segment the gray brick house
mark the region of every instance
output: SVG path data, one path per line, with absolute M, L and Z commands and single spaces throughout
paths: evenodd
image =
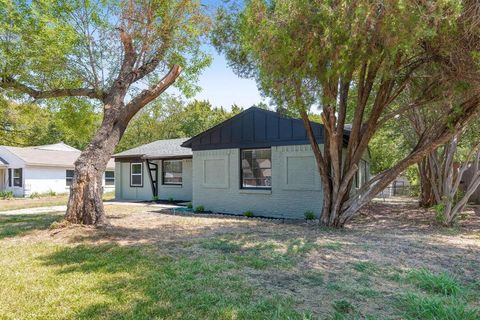
M 282 116 L 277 113 L 253 107 L 190 139 L 161 140 L 114 155 L 116 165 L 116 198 L 120 200 L 150 200 L 154 197 L 161 199 L 170 199 L 192 201 L 194 206 L 202 205 L 208 211 L 236 214 L 251 211 L 257 216 L 264 216 L 280 218 L 303 218 L 305 211 L 321 212 L 322 196 L 321 180 L 316 168 L 315 160 L 303 124 L 301 120 Z M 354 186 L 359 187 L 368 180 L 369 172 L 368 154 L 361 162 Z M 322 148 L 324 140 L 324 127 L 317 123 L 312 123 L 315 135 Z M 348 134 L 343 138 L 348 139 Z

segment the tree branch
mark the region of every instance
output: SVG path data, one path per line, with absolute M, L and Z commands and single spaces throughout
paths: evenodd
M 174 65 L 161 81 L 155 85 L 149 88 L 144 90 L 138 95 L 129 102 L 125 107 L 127 113 L 127 117 L 131 118 L 142 108 L 147 104 L 155 99 L 162 93 L 170 86 L 174 83 L 180 74 L 182 69 L 179 65 Z
M 8 77 L 0 80 L 0 87 L 6 89 L 12 89 L 18 92 L 26 94 L 35 99 L 45 99 L 61 97 L 87 97 L 95 99 L 103 100 L 103 93 L 96 90 L 92 88 L 77 88 L 67 89 L 67 88 L 47 90 L 38 90 L 17 81 L 11 77 Z

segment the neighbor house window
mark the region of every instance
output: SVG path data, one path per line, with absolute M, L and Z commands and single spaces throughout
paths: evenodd
M 66 186 L 68 187 L 72 186 L 73 182 L 74 172 L 74 170 L 66 170 Z
M 130 186 L 135 187 L 142 187 L 143 185 L 143 163 L 131 163 L 131 171 Z
M 16 169 L 13 169 L 13 183 L 14 187 L 22 187 L 22 169 L 20 168 Z
M 163 184 L 166 185 L 181 185 L 182 183 L 182 160 L 164 160 L 163 163 L 162 174 Z
M 271 188 L 272 171 L 271 158 L 271 149 L 245 149 L 241 151 L 241 184 L 242 188 Z
M 105 185 L 107 186 L 111 186 L 115 185 L 115 176 L 114 171 L 106 171 L 105 174 Z
M 10 167 L 8 170 L 8 186 L 11 187 L 12 187 L 12 170 Z

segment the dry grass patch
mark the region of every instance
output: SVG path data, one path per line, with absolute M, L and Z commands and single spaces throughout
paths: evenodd
M 119 318 L 218 319 L 416 319 L 472 319 L 479 316 L 478 295 L 480 291 L 480 241 L 477 237 L 480 225 L 479 212 L 473 212 L 470 220 L 464 220 L 453 233 L 431 223 L 432 213 L 421 210 L 410 204 L 375 204 L 364 210 L 362 215 L 346 230 L 323 229 L 304 223 L 201 214 L 175 215 L 147 206 L 128 206 L 110 205 L 106 207 L 112 227 L 103 230 L 74 226 L 52 230 L 45 227 L 53 218 L 46 214 L 42 223 L 38 221 L 31 227 L 16 233 L 12 231 L 0 241 L 0 277 L 6 283 L 0 289 L 1 300 L 0 313 L 7 318 L 62 318 L 115 319 Z M 0 221 L 0 228 L 16 229 L 15 221 Z

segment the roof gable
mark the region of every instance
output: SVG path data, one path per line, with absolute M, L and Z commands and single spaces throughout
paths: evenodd
M 283 116 L 278 113 L 262 109 L 256 107 L 252 107 L 235 116 L 184 142 L 181 146 L 197 150 L 204 150 L 234 148 L 255 148 L 284 145 L 290 145 L 309 144 L 308 137 L 302 120 Z M 312 128 L 319 144 L 324 144 L 324 129 L 322 125 L 312 121 Z

